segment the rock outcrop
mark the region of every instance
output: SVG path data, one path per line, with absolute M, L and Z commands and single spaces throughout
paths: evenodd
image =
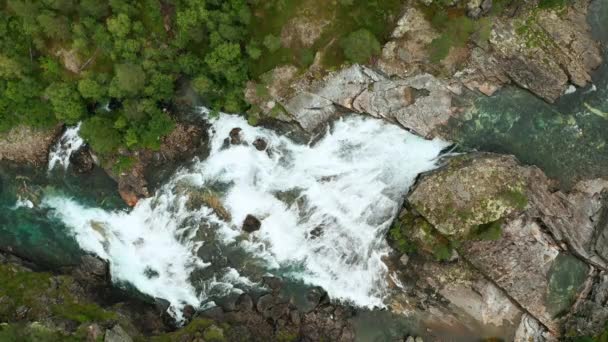
M 359 65 L 354 65 L 347 68 L 328 75 L 321 81 L 314 82 L 303 89 L 299 89 L 293 96 L 283 99 L 277 99 L 288 114 L 292 116 L 306 131 L 311 132 L 331 118 L 345 111 L 366 114 L 392 121 L 423 136 L 429 136 L 440 125 L 445 123 L 454 113 L 452 106 L 452 94 L 445 84 L 430 74 L 422 74 L 409 78 L 392 80 L 371 68 Z
M 601 180 L 582 182 L 567 194 L 554 190 L 553 184 L 538 168 L 519 164 L 514 157 L 482 153 L 454 157 L 443 167 L 422 177 L 410 194 L 408 200 L 409 211 L 398 220 L 404 224 L 391 233 L 393 244 L 402 249 L 408 244 L 398 239 L 406 239 L 424 255 L 431 255 L 435 259 L 455 262 L 429 272 L 418 271 L 429 287 L 441 294 L 450 306 L 469 308 L 469 315 L 485 325 L 481 314 L 471 315 L 472 303 L 486 303 L 495 309 L 499 307 L 512 309 L 493 315 L 500 321 L 510 322 L 511 333 L 520 336 L 541 336 L 543 328 L 548 330 L 547 338 L 560 337 L 569 326 L 576 334 L 597 333 L 601 325 L 592 319 L 584 319 L 587 311 L 597 309 L 605 296 L 605 276 L 606 264 L 598 241 L 606 232 L 606 204 L 603 199 L 608 191 L 608 182 Z M 467 284 L 463 289 L 476 288 L 470 283 L 481 276 L 490 283 L 482 287 L 486 292 L 478 290 L 475 295 L 453 290 L 460 284 Z M 490 289 L 502 295 L 510 304 L 489 301 L 492 296 L 484 295 Z M 427 260 L 423 265 L 413 268 L 411 257 L 407 268 L 424 270 L 435 262 Z M 512 325 L 514 317 L 520 323 Z M 432 280 L 438 277 L 445 281 Z
M 5 133 L 0 134 L 0 160 L 7 160 L 31 165 L 39 167 L 47 164 L 48 160 L 48 155 L 51 147 L 61 132 L 62 128 L 60 125 L 50 129 L 35 129 L 23 126 L 18 126 Z
M 203 128 L 195 125 L 178 123 L 175 128 L 163 141 L 158 151 L 145 150 L 131 151 L 124 151 L 115 156 L 116 157 L 104 165 L 106 172 L 117 181 L 119 194 L 129 206 L 135 206 L 139 199 L 151 196 L 148 181 L 148 171 L 153 168 L 157 168 L 163 166 L 167 167 L 179 161 L 184 161 L 193 156 L 205 141 Z M 123 169 L 117 169 L 115 166 L 121 159 L 129 161 Z

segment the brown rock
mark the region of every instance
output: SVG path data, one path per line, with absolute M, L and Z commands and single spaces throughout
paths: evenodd
M 261 221 L 252 215 L 247 215 L 243 223 L 242 229 L 246 232 L 251 233 L 260 229 L 261 227 Z
M 237 145 L 242 143 L 242 139 L 241 134 L 242 129 L 237 127 L 231 130 L 229 134 L 230 139 L 230 143 L 234 145 Z
M 260 151 L 264 151 L 267 147 L 267 143 L 264 139 L 260 138 L 258 138 L 254 141 L 253 145 L 257 148 L 256 149 Z

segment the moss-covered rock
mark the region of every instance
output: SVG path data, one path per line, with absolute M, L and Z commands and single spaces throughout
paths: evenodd
M 424 178 L 417 186 L 409 198 L 410 204 L 440 232 L 448 238 L 460 240 L 471 238 L 487 225 L 497 222 L 515 212 L 523 210 L 528 202 L 525 188 L 525 184 L 516 161 L 510 157 L 494 155 L 467 155 L 457 157 L 449 161 L 445 167 Z

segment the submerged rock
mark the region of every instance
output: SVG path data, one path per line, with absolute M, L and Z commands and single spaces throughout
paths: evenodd
M 250 233 L 254 232 L 260 229 L 261 227 L 261 223 L 259 219 L 252 215 L 247 215 L 247 216 L 244 221 L 242 227 L 243 231 Z

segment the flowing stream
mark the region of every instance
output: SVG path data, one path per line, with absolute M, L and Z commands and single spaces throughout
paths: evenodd
M 57 167 L 61 167 L 64 172 L 68 170 L 71 155 L 84 145 L 84 141 L 79 134 L 81 123 L 78 123 L 76 126 L 67 128 L 59 139 L 52 148 L 49 154 L 48 171 L 50 172 Z
M 151 198 L 140 201 L 133 210 L 109 210 L 81 204 L 77 199 L 59 194 L 46 194 L 40 207 L 50 209 L 49 216 L 62 222 L 73 235 L 81 248 L 110 261 L 113 279 L 133 285 L 143 293 L 168 300 L 177 318 L 185 303 L 200 307 L 213 297 L 255 286 L 261 276 L 270 273 L 298 282 L 323 287 L 332 298 L 363 307 L 381 307 L 389 291 L 388 270 L 382 259 L 389 252 L 385 235 L 415 177 L 437 166 L 437 155 L 449 144 L 439 140 L 427 141 L 390 124 L 371 118 L 352 116 L 337 121 L 321 140 L 313 145 L 300 145 L 267 129 L 251 127 L 240 117 L 222 114 L 210 127 L 210 152 L 208 157 L 180 170 Z M 261 220 L 261 229 L 250 234 L 242 231 L 243 222 L 249 214 Z M 241 129 L 235 145 L 229 142 L 230 131 L 237 127 Z M 259 138 L 269 145 L 264 151 L 258 150 L 254 144 Z

